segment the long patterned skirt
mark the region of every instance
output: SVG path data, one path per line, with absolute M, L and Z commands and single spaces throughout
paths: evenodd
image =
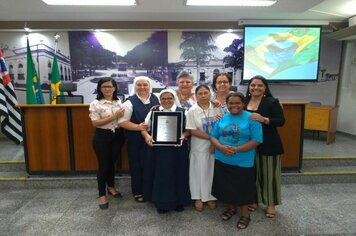
M 258 202 L 270 206 L 281 205 L 281 155 L 271 156 L 267 156 L 257 153 L 256 158 L 256 180 L 257 194 Z

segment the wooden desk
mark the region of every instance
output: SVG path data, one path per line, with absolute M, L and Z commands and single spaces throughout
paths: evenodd
M 327 136 L 326 143 L 328 144 L 334 141 L 335 140 L 336 132 L 336 128 L 337 110 L 335 107 L 331 106 L 323 106 L 307 105 L 306 107 L 305 120 L 305 124 L 304 129 L 308 130 L 321 131 L 327 132 Z
M 24 135 L 24 145 L 26 169 L 29 174 L 56 173 L 73 173 L 97 170 L 97 160 L 92 147 L 92 137 L 94 129 L 89 118 L 89 106 L 82 104 L 62 104 L 58 105 L 19 105 L 22 111 L 22 116 Z M 285 152 L 282 159 L 282 169 L 300 169 L 302 164 L 304 115 L 305 105 L 309 102 L 282 102 L 286 121 L 284 126 L 278 129 L 281 137 Z M 124 144 L 121 156 L 121 170 L 125 171 L 129 170 L 126 148 Z

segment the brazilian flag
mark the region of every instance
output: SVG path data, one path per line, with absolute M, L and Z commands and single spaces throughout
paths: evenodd
M 26 103 L 29 104 L 44 104 L 44 100 L 42 92 L 40 83 L 40 79 L 38 78 L 36 70 L 33 61 L 29 44 L 29 40 L 27 38 L 27 67 L 26 88 Z
M 279 73 L 292 67 L 313 63 L 318 60 L 319 40 L 319 31 L 316 27 L 311 29 L 291 29 L 290 31 L 282 32 L 270 33 L 266 35 L 260 36 L 248 45 L 246 45 L 246 63 L 251 64 L 258 70 L 259 74 L 271 77 Z

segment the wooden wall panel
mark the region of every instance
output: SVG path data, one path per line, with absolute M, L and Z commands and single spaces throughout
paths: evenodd
M 21 108 L 25 118 L 26 148 L 29 171 L 70 171 L 70 154 L 68 143 L 67 121 L 66 108 L 62 107 L 55 108 L 41 107 L 33 108 L 30 107 L 26 108 Z
M 89 116 L 88 106 L 83 107 L 72 107 L 71 111 L 72 113 L 73 134 L 73 138 L 75 161 L 75 169 L 78 171 L 94 171 L 98 169 L 97 159 L 94 151 L 92 145 L 92 137 L 95 129 L 92 125 Z M 121 164 L 121 170 L 125 171 L 129 170 L 127 155 L 126 146 L 126 142 L 122 149 Z
M 75 161 L 75 169 L 79 171 L 97 170 L 98 166 L 96 157 L 92 145 L 92 137 L 94 132 L 94 128 L 91 123 L 89 115 L 88 107 L 73 107 L 71 111 L 72 111 L 73 136 L 73 140 Z
M 303 114 L 304 104 L 283 104 L 283 108 L 285 119 L 286 120 L 284 126 L 277 129 L 281 137 L 284 149 L 284 153 L 282 159 L 282 169 L 299 169 L 301 163 L 303 142 L 302 131 L 303 128 L 302 123 L 304 119 Z

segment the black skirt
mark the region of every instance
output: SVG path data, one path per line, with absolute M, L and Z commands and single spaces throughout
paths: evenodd
M 256 194 L 256 190 L 255 175 L 254 167 L 248 168 L 225 164 L 217 160 L 215 162 L 213 183 L 212 190 L 212 195 L 216 197 L 220 201 L 238 206 L 246 205 L 255 203 Z

